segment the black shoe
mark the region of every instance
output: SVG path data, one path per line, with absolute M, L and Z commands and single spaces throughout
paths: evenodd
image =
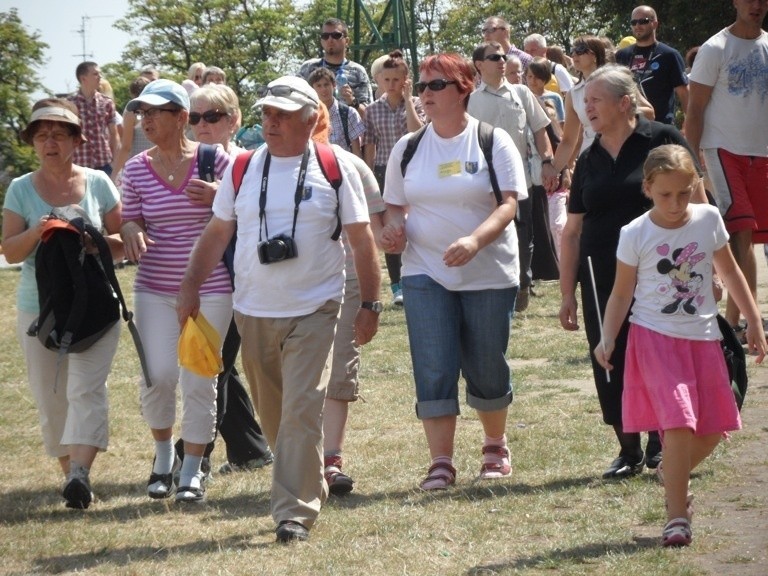
M 203 483 L 198 488 L 186 486 L 177 488 L 175 498 L 176 502 L 189 503 L 199 503 L 205 501 L 205 487 Z
M 624 456 L 620 456 L 613 461 L 608 469 L 603 473 L 602 478 L 605 479 L 622 479 L 631 477 L 641 473 L 644 466 L 644 457 L 639 461 L 631 460 Z
M 276 541 L 280 543 L 288 543 L 294 541 L 306 541 L 309 537 L 309 530 L 303 525 L 294 521 L 280 521 L 276 530 Z
M 87 478 L 81 478 L 75 477 L 68 481 L 63 490 L 63 496 L 66 501 L 66 507 L 74 509 L 87 509 L 93 500 L 93 495 Z
M 651 455 L 651 454 L 648 450 L 646 453 L 646 458 L 645 465 L 650 469 L 657 469 L 662 461 L 662 452 L 660 451 L 655 453 Z

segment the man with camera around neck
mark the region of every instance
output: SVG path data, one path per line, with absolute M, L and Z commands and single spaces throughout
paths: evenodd
M 226 171 L 214 200 L 212 217 L 191 256 L 176 304 L 180 323 L 190 315 L 196 316 L 199 309 L 199 287 L 217 263 L 233 235 L 237 234 L 233 303 L 235 319 L 242 338 L 242 360 L 258 415 L 275 457 L 270 505 L 279 543 L 307 539 L 328 492 L 323 465 L 322 410 L 331 364 L 329 357 L 344 287 L 344 249 L 334 233 L 340 221 L 353 249 L 362 302 L 355 321 L 355 334 L 358 345 L 369 343 L 378 329 L 380 270 L 359 174 L 340 155 L 337 159 L 343 180 L 337 193 L 323 174 L 310 137 L 318 116 L 318 95 L 304 79 L 287 75 L 271 82 L 255 106 L 262 109 L 265 145 L 253 154 L 237 193 L 233 187 L 232 166 Z

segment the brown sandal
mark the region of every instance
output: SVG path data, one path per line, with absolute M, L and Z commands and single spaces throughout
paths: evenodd
M 424 491 L 439 490 L 444 490 L 455 483 L 456 471 L 452 465 L 445 463 L 435 463 L 429 468 L 427 477 L 420 483 L 420 489 Z

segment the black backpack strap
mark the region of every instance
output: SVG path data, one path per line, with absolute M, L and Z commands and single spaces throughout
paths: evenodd
M 200 178 L 208 182 L 214 182 L 215 178 L 215 169 L 216 147 L 215 145 L 200 143 L 197 150 L 197 155 L 198 171 Z
M 494 137 L 493 135 L 494 127 L 491 125 L 482 121 L 478 123 L 478 138 L 479 144 L 488 166 L 490 180 L 497 205 L 501 205 L 503 201 L 497 177 L 493 163 L 493 149 Z
M 403 152 L 400 166 L 402 175 L 405 176 L 406 170 L 408 165 L 412 159 L 427 128 L 426 123 L 424 126 L 409 136 L 406 147 Z
M 314 142 L 316 156 L 322 172 L 325 177 L 336 192 L 337 201 L 336 210 L 337 225 L 335 230 L 331 237 L 333 241 L 338 240 L 341 234 L 342 229 L 342 225 L 340 217 L 339 190 L 342 181 L 341 170 L 336 155 L 330 145 Z
M 340 101 L 338 102 L 339 110 L 339 114 L 343 130 L 345 141 L 348 148 L 351 148 L 351 140 L 349 134 L 349 106 L 345 103 Z
M 139 359 L 146 384 L 148 388 L 152 386 L 147 363 L 146 356 L 140 336 L 133 320 L 133 312 L 129 310 L 122 292 L 115 271 L 111 251 L 107 242 L 99 230 L 89 224 L 84 223 L 84 231 L 87 232 L 97 247 L 99 252 L 99 258 L 102 268 L 120 303 L 123 319 L 127 324 L 136 348 Z

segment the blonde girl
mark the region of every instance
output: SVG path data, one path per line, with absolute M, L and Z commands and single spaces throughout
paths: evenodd
M 616 279 L 606 308 L 602 343 L 593 350 L 597 361 L 608 370 L 618 331 L 631 304 L 630 330 L 627 346 L 622 403 L 624 430 L 628 432 L 661 430 L 664 454 L 663 479 L 667 505 L 667 522 L 662 533 L 662 546 L 688 546 L 691 542 L 692 497 L 688 491 L 691 471 L 711 453 L 725 433 L 741 428 L 741 424 L 719 342 L 721 338 L 716 319 L 717 304 L 711 287 L 714 267 L 748 320 L 748 347 L 760 364 L 766 352 L 766 342 L 759 311 L 728 247 L 728 236 L 718 210 L 710 205 L 689 203 L 699 181 L 699 175 L 688 150 L 678 145 L 661 145 L 650 152 L 643 168 L 643 191 L 653 202 L 653 208 L 622 228 L 618 246 Z

